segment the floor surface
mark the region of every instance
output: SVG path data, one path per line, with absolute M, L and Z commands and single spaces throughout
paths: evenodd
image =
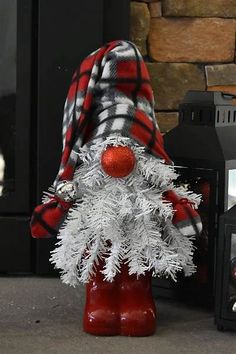
M 96 337 L 82 332 L 82 316 L 84 300 L 84 287 L 74 289 L 64 285 L 56 278 L 22 277 L 0 277 L 0 354 L 75 354 L 79 353 L 88 354 L 108 354 L 112 353 L 133 354 L 212 354 L 236 354 L 236 332 L 217 332 L 213 320 L 213 315 L 210 310 L 195 308 L 168 300 L 157 300 L 158 317 L 156 334 L 150 337 L 137 338 L 125 337 Z

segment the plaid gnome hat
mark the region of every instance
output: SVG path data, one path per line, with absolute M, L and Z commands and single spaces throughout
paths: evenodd
M 74 74 L 65 105 L 63 124 L 63 150 L 60 168 L 57 180 L 72 179 L 75 167 L 78 162 L 78 152 L 81 146 L 90 141 L 100 138 L 105 138 L 113 133 L 120 133 L 120 135 L 132 138 L 147 148 L 150 153 L 168 162 L 171 162 L 163 147 L 162 137 L 157 125 L 154 113 L 154 103 L 153 94 L 147 69 L 141 55 L 135 45 L 127 41 L 114 41 L 100 48 L 85 59 L 78 70 Z
M 171 161 L 164 149 L 162 137 L 155 118 L 153 94 L 147 69 L 142 57 L 135 45 L 131 42 L 122 40 L 110 42 L 89 55 L 82 63 L 73 76 L 64 108 L 63 127 L 63 149 L 59 172 L 54 183 L 54 187 L 61 181 L 73 179 L 75 169 L 81 162 L 78 157 L 79 150 L 85 143 L 92 143 L 97 139 L 104 139 L 114 133 L 131 138 L 145 147 L 148 152 L 171 165 Z M 66 202 L 55 195 L 51 195 L 50 201 L 35 208 L 31 221 L 32 237 L 50 237 L 57 234 L 58 229 L 72 203 Z

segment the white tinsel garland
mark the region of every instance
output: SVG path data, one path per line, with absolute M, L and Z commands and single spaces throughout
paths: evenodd
M 96 265 L 102 258 L 104 262 L 104 267 L 102 271 L 106 280 L 111 282 L 120 270 L 122 262 L 128 263 L 130 274 L 142 275 L 147 271 L 152 271 L 154 276 L 169 276 L 176 281 L 176 273 L 183 269 L 186 275 L 191 275 L 195 270 L 192 260 L 193 252 L 193 237 L 183 236 L 172 224 L 173 209 L 171 204 L 163 201 L 162 193 L 171 189 L 176 191 L 181 197 L 190 198 L 196 206 L 200 201 L 199 196 L 180 188 L 174 187 L 173 182 L 178 176 L 175 171 L 173 166 L 166 165 L 163 161 L 153 157 L 145 152 L 145 148 L 138 145 L 128 138 L 114 136 L 81 149 L 79 156 L 83 162 L 75 173 L 74 180 L 78 185 L 81 196 L 70 210 L 66 220 L 59 233 L 57 247 L 52 253 L 51 260 L 55 267 L 62 270 L 62 281 L 75 287 L 80 282 L 87 283 L 96 271 Z M 100 160 L 102 152 L 109 145 L 117 145 L 130 146 L 136 157 L 136 163 L 135 170 L 128 176 L 124 178 L 113 178 L 105 174 L 101 166 Z

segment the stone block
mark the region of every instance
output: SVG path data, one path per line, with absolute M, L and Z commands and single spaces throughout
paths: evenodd
M 159 1 L 157 0 L 136 0 L 135 1 L 140 2 L 151 3 Z
M 205 90 L 205 80 L 204 73 L 198 66 L 194 64 L 176 63 L 147 63 L 147 67 L 150 75 L 152 88 L 153 88 L 156 109 L 161 110 L 178 110 L 179 103 L 181 102 L 185 94 L 189 90 Z
M 156 112 L 156 118 L 161 132 L 164 133 L 168 132 L 169 131 L 178 125 L 179 120 L 178 116 L 178 112 Z
M 236 64 L 223 64 L 221 65 L 207 65 L 205 68 L 207 80 L 207 85 L 210 86 L 215 86 L 224 85 L 222 86 L 236 85 Z
M 163 15 L 166 16 L 204 17 L 217 17 L 232 18 L 236 18 L 236 4 L 235 0 L 175 0 L 163 0 Z
M 146 55 L 147 53 L 146 43 L 148 34 L 149 33 L 150 23 L 150 13 L 148 7 L 148 5 L 144 3 L 135 2 L 131 2 L 130 7 L 131 5 L 130 18 L 130 40 L 136 44 L 142 55 Z
M 163 16 L 162 15 L 162 6 L 161 1 L 157 1 L 159 2 L 151 2 L 149 5 L 149 9 L 151 18 L 155 18 Z
M 231 62 L 234 60 L 235 42 L 236 20 L 232 19 L 210 18 L 165 18 L 152 18 L 151 22 L 148 43 L 149 41 L 149 54 L 152 59 L 159 62 Z

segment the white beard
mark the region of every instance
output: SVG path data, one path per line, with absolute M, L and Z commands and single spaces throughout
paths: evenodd
M 171 189 L 188 198 L 197 205 L 200 197 L 178 188 L 174 188 L 173 182 L 177 177 L 173 167 L 165 164 L 162 160 L 153 157 L 146 153 L 144 148 L 128 138 L 113 136 L 88 147 L 84 146 L 78 155 L 83 162 L 74 175 L 74 180 L 78 185 L 79 194 L 77 201 L 70 210 L 64 224 L 59 231 L 57 247 L 53 252 L 50 260 L 57 268 L 62 270 L 61 280 L 65 283 L 75 286 L 80 282 L 86 283 L 96 271 L 96 265 L 102 258 L 104 262 L 104 267 L 102 271 L 105 280 L 112 281 L 118 272 L 122 263 L 126 262 L 129 267 L 129 274 L 141 275 L 150 270 L 154 276 L 169 276 L 176 281 L 176 273 L 183 270 L 186 275 L 191 275 L 195 270 L 192 260 L 193 252 L 193 236 L 189 237 L 182 235 L 172 224 L 173 209 L 171 204 L 163 200 L 162 193 Z M 106 175 L 101 166 L 100 160 L 101 154 L 108 145 L 115 145 L 130 146 L 136 157 L 136 165 L 134 171 L 128 176 L 124 178 L 114 178 Z

